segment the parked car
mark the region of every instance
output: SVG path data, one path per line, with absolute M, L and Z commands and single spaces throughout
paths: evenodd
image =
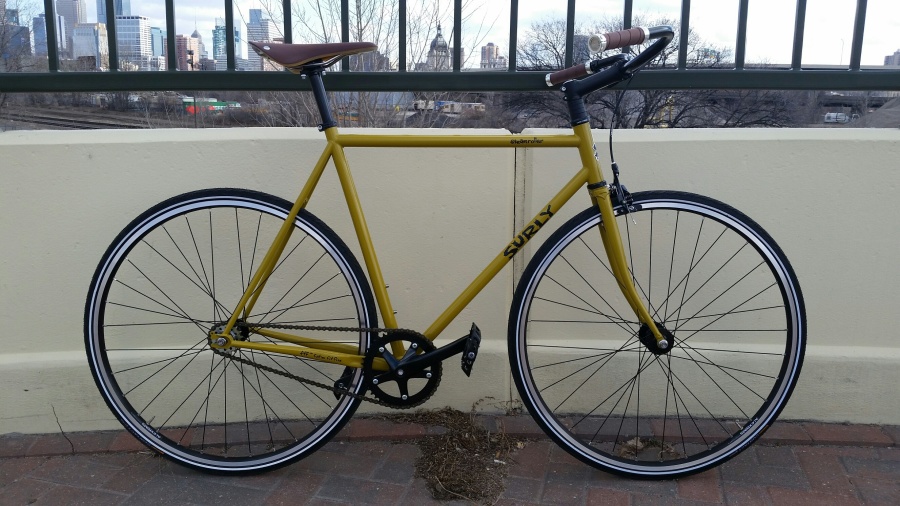
M 824 117 L 824 123 L 846 123 L 857 120 L 860 116 L 858 114 L 834 113 L 826 113 Z

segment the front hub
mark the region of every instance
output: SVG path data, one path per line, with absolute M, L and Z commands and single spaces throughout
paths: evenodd
M 638 333 L 639 340 L 648 350 L 657 355 L 661 355 L 669 353 L 674 345 L 674 335 L 659 322 L 654 322 L 662 335 L 666 343 L 665 347 L 660 346 L 651 330 L 646 324 L 642 324 Z

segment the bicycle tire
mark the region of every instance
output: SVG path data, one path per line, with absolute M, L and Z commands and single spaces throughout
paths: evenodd
M 208 333 L 212 328 L 227 321 L 291 207 L 291 202 L 259 192 L 237 189 L 214 189 L 187 193 L 159 203 L 131 222 L 118 236 L 105 253 L 93 277 L 85 308 L 85 344 L 92 375 L 107 405 L 125 428 L 144 444 L 176 462 L 205 472 L 248 473 L 276 468 L 307 456 L 334 436 L 353 414 L 360 401 L 232 360 L 235 355 L 281 371 L 331 385 L 347 372 L 352 375 L 347 389 L 360 395 L 364 390 L 362 370 L 285 355 L 248 350 L 217 355 L 209 346 Z M 305 209 L 297 216 L 291 238 L 247 321 L 245 340 L 272 342 L 252 331 L 255 323 L 377 327 L 375 305 L 366 277 L 349 249 L 332 230 Z M 303 335 L 353 344 L 363 355 L 372 337 L 367 334 L 305 331 Z
M 509 319 L 509 353 L 512 373 L 522 400 L 543 430 L 569 454 L 601 470 L 636 478 L 663 479 L 693 474 L 722 463 L 749 446 L 779 415 L 795 386 L 802 364 L 806 340 L 805 309 L 797 278 L 781 250 L 762 228 L 739 211 L 712 199 L 688 193 L 659 191 L 634 194 L 635 211 L 624 215 L 620 206 L 616 212 L 633 282 L 654 319 L 670 332 L 671 347 L 664 353 L 641 341 L 640 325 L 620 291 L 609 267 L 597 228 L 602 218 L 594 207 L 570 219 L 544 243 L 527 266 L 515 292 Z

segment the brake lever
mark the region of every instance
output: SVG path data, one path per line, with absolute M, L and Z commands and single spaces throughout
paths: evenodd
M 625 53 L 620 53 L 615 55 L 597 60 L 590 60 L 590 67 L 591 73 L 595 73 L 621 62 L 629 62 L 633 57 L 632 55 Z

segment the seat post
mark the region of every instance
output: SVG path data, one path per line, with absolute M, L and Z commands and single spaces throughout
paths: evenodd
M 303 72 L 309 78 L 314 97 L 319 111 L 322 122 L 318 126 L 320 132 L 338 125 L 332 115 L 330 105 L 328 101 L 322 77 L 323 69 L 317 68 Z

